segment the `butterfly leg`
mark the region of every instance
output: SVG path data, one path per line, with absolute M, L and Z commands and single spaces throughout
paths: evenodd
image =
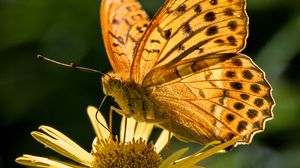
M 116 112 L 122 116 L 128 117 L 128 118 L 132 117 L 132 114 L 130 113 L 125 113 L 127 112 L 121 109 L 119 109 L 113 106 L 110 107 L 110 112 L 116 111 L 114 112 Z

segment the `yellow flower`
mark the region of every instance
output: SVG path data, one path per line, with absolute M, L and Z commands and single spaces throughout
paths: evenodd
M 206 151 L 202 152 L 207 146 L 190 156 L 180 159 L 187 151 L 188 147 L 175 152 L 165 160 L 162 160 L 162 158 L 159 154 L 168 143 L 169 133 L 167 130 L 163 130 L 155 144 L 151 142 L 147 143 L 153 128 L 153 124 L 137 122 L 133 119 L 127 119 L 127 123 L 125 128 L 125 117 L 122 118 L 120 133 L 120 139 L 116 138 L 111 138 L 110 134 L 107 129 L 107 124 L 103 116 L 99 112 L 97 115 L 97 120 L 95 116 L 97 111 L 96 107 L 89 106 L 87 112 L 97 136 L 94 140 L 92 146 L 92 151 L 89 153 L 63 134 L 55 129 L 48 126 L 40 126 L 38 131 L 33 131 L 31 134 L 35 139 L 47 147 L 68 158 L 75 162 L 68 162 L 26 154 L 16 159 L 16 162 L 23 165 L 32 167 L 47 168 L 87 168 L 110 167 L 157 167 L 162 168 L 199 167 L 195 165 L 202 160 L 210 156 L 221 151 L 225 148 L 235 144 L 238 140 L 238 138 L 216 146 Z M 212 142 L 209 146 L 216 144 L 218 142 Z

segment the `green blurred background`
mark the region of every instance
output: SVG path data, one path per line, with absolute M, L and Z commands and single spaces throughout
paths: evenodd
M 40 124 L 49 125 L 63 132 L 90 152 L 94 134 L 85 111 L 88 105 L 98 105 L 103 98 L 100 75 L 81 72 L 40 61 L 36 59 L 36 54 L 42 54 L 54 59 L 64 62 L 74 62 L 80 65 L 97 69 L 106 72 L 111 70 L 104 48 L 100 31 L 98 12 L 100 1 L 70 0 L 0 0 L 0 122 L 1 146 L 0 167 L 21 167 L 14 162 L 15 158 L 25 153 L 46 156 L 52 156 L 56 153 L 45 148 L 30 136 L 30 132 L 37 129 Z M 216 155 L 204 161 L 202 165 L 212 168 L 230 167 L 235 168 L 282 168 L 300 168 L 300 162 L 300 80 L 300 0 L 248 0 L 247 10 L 250 18 L 250 33 L 247 48 L 242 52 L 252 57 L 255 61 L 266 73 L 267 77 L 274 89 L 273 94 L 277 104 L 274 110 L 275 118 L 266 124 L 266 131 L 255 136 L 253 144 L 244 146 L 240 146 L 227 154 Z M 144 0 L 140 1 L 151 17 L 163 2 L 159 0 Z M 185 144 L 174 140 L 172 144 L 172 151 L 182 147 L 191 146 L 195 151 L 201 147 L 196 144 Z M 107 118 L 108 109 L 113 103 L 112 99 L 108 99 L 102 109 Z M 115 115 L 114 124 L 118 125 L 120 118 Z

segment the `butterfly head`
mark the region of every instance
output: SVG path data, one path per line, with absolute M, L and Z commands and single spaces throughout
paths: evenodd
M 114 94 L 119 93 L 122 89 L 122 81 L 120 77 L 114 73 L 108 73 L 104 75 L 103 74 L 101 81 L 102 79 L 102 83 L 104 94 L 111 96 L 114 96 Z

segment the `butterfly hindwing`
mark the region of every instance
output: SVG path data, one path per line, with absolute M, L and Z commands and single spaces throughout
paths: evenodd
M 199 71 L 183 77 L 179 80 L 172 81 L 159 85 L 155 85 L 152 94 L 152 99 L 156 106 L 162 111 L 157 118 L 168 118 L 172 121 L 161 125 L 184 138 L 188 140 L 198 140 L 205 144 L 214 140 L 220 140 L 225 141 L 239 135 L 243 136 L 242 143 L 249 143 L 253 135 L 257 132 L 263 130 L 265 121 L 272 118 L 271 110 L 274 104 L 271 94 L 271 87 L 265 79 L 264 74 L 251 60 L 248 56 L 237 54 L 225 61 L 217 63 L 211 66 L 206 67 Z

